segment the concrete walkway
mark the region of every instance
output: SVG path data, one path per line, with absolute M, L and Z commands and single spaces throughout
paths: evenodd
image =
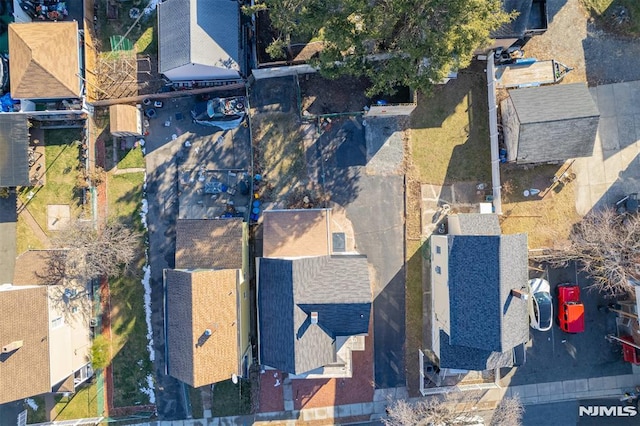
M 573 168 L 576 174 L 577 191 L 576 196 L 576 209 L 579 214 L 583 215 L 594 209 L 610 206 L 625 195 L 635 192 L 640 192 L 640 135 L 640 104 L 636 101 L 640 96 L 640 80 L 599 86 L 589 89 L 601 115 L 593 156 L 576 159 Z
M 384 417 L 388 400 L 403 399 L 416 402 L 423 398 L 407 398 L 405 387 L 395 389 L 387 389 L 382 392 L 376 391 L 373 402 L 298 410 L 282 412 L 260 413 L 256 415 L 174 421 L 163 421 L 144 423 L 148 426 L 209 426 L 262 424 L 277 425 L 294 425 L 299 421 L 311 422 L 350 418 L 362 421 L 365 416 L 371 419 L 378 419 Z M 633 374 L 576 380 L 543 383 L 488 390 L 480 400 L 480 404 L 476 404 L 480 410 L 494 405 L 504 397 L 519 396 L 524 405 L 528 405 L 575 400 L 603 398 L 617 398 L 640 382 L 640 373 Z

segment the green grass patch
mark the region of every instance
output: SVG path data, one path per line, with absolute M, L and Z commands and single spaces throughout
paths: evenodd
M 212 413 L 214 417 L 221 417 L 250 414 L 251 406 L 251 390 L 250 383 L 245 380 L 240 380 L 236 386 L 230 379 L 226 381 L 215 384 L 213 392 L 213 404 Z
M 29 211 L 43 230 L 47 234 L 47 204 L 70 204 L 72 218 L 79 214 L 79 197 L 75 187 L 79 173 L 78 168 L 80 163 L 79 156 L 79 148 L 76 142 L 82 139 L 81 129 L 63 129 L 61 130 L 45 130 L 45 160 L 46 182 L 44 186 L 35 188 L 23 188 L 19 195 L 22 202 L 26 204 Z
M 146 377 L 153 372 L 147 349 L 146 328 L 143 297 L 144 291 L 141 281 L 144 262 L 144 242 L 141 238 L 138 259 L 130 266 L 130 271 L 110 280 L 112 319 L 112 340 L 114 383 L 114 403 L 118 406 L 127 406 L 148 403 L 148 396 L 139 390 L 147 386 Z M 139 213 L 141 207 L 144 172 L 115 175 L 108 173 L 107 178 L 108 206 L 110 219 L 121 220 L 138 229 L 142 228 Z
M 56 400 L 57 402 L 55 408 L 57 415 L 55 419 L 57 421 L 96 417 L 97 415 L 97 385 L 94 383 L 82 387 L 70 397 L 56 396 Z
M 140 147 L 123 150 L 118 150 L 118 169 L 137 168 L 145 168 L 145 161 Z
M 420 95 L 417 107 L 412 117 L 411 130 L 411 139 L 413 168 L 416 174 L 415 178 L 422 183 L 440 184 L 458 181 L 487 181 L 491 178 L 490 161 L 490 148 L 488 130 L 488 112 L 486 84 L 482 73 L 471 73 L 459 74 L 459 79 L 451 80 L 448 84 L 435 87 L 431 96 Z
M 586 10 L 601 24 L 606 28 L 621 35 L 634 36 L 640 35 L 640 3 L 636 0 L 581 0 Z M 627 11 L 625 16 L 620 15 L 622 10 Z
M 108 209 L 110 219 L 116 219 L 123 220 L 130 224 L 135 224 L 139 229 L 140 225 L 140 219 L 139 214 L 143 197 L 142 189 L 144 178 L 144 172 L 137 172 L 135 173 L 127 173 L 116 175 L 110 173 L 107 175 Z
M 95 0 L 101 3 L 97 14 L 99 26 L 98 27 L 98 38 L 102 46 L 100 50 L 104 52 L 111 51 L 110 37 L 115 35 L 118 36 L 123 36 L 128 32 L 126 38 L 132 42 L 137 53 L 152 54 L 157 55 L 157 17 L 155 9 L 151 14 L 143 15 L 137 23 L 129 16 L 129 12 L 132 6 L 138 7 L 142 12 L 148 1 L 140 2 L 137 4 L 132 3 L 116 2 L 118 9 L 118 19 L 108 20 L 106 14 L 106 8 L 104 4 L 107 0 Z
M 17 255 L 19 255 L 30 249 L 42 249 L 45 247 L 40 240 L 39 240 L 34 232 L 24 219 L 22 215 L 18 215 L 18 219 L 16 233 L 16 251 Z
M 201 392 L 199 388 L 193 388 L 188 385 L 189 394 L 189 398 L 191 406 L 192 415 L 194 419 L 199 419 L 204 418 L 204 413 Z
M 39 409 L 34 410 L 27 404 L 25 404 L 27 408 L 27 419 L 29 424 L 42 423 L 47 421 L 46 417 L 45 402 L 44 397 L 38 396 L 29 398 L 35 402 Z

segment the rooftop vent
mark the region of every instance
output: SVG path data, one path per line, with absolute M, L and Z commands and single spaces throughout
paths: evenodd
M 317 324 L 318 322 L 318 312 L 311 312 L 311 323 L 313 324 Z
M 19 341 L 14 341 L 2 347 L 2 353 L 9 353 L 14 351 L 18 349 L 23 346 L 23 341 L 21 340 L 17 340 Z

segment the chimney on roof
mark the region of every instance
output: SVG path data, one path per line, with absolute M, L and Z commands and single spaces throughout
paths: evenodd
M 514 297 L 521 299 L 524 301 L 528 300 L 529 295 L 522 290 L 512 289 L 511 291 L 511 295 Z
M 21 340 L 17 340 L 19 341 L 14 341 L 2 347 L 2 353 L 9 353 L 14 351 L 18 349 L 23 346 L 23 341 Z
M 311 324 L 317 324 L 318 322 L 318 312 L 311 312 L 311 317 L 310 315 L 311 320 Z

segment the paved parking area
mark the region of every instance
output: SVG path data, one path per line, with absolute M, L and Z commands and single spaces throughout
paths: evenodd
M 357 251 L 366 255 L 375 272 L 373 279 L 374 304 L 373 308 L 374 326 L 374 364 L 376 388 L 387 388 L 405 385 L 404 350 L 405 298 L 404 243 L 404 180 L 399 167 L 403 155 L 398 155 L 393 145 L 403 141 L 398 135 L 401 131 L 389 123 L 384 124 L 381 132 L 377 132 L 378 140 L 370 133 L 365 136 L 365 129 L 360 118 L 333 120 L 332 131 L 319 139 L 318 155 L 324 156 L 325 174 L 324 183 L 332 201 L 345 208 L 346 215 L 353 225 Z M 376 164 L 384 163 L 388 167 L 378 168 L 371 163 L 374 156 Z M 369 144 L 373 140 L 377 146 L 373 152 Z
M 640 104 L 636 101 L 640 96 L 640 81 L 601 85 L 590 89 L 601 115 L 593 157 L 577 158 L 573 166 L 577 177 L 576 209 L 579 214 L 584 215 L 591 210 L 613 205 L 618 200 L 628 193 L 640 192 Z
M 147 182 L 146 195 L 149 207 L 147 218 L 149 226 L 149 262 L 151 267 L 152 309 L 152 320 L 155 355 L 154 365 L 157 381 L 156 391 L 158 402 L 158 413 L 161 419 L 176 419 L 187 417 L 183 399 L 182 384 L 165 374 L 165 352 L 162 272 L 164 268 L 173 268 L 175 263 L 175 226 L 178 215 L 178 192 L 177 183 L 178 171 L 181 167 L 194 168 L 204 165 L 208 169 L 248 168 L 250 156 L 250 142 L 247 129 L 242 127 L 231 131 L 223 132 L 217 131 L 213 128 L 194 124 L 191 120 L 190 110 L 195 101 L 194 97 L 183 97 L 166 101 L 162 108 L 157 109 L 157 117 L 150 121 L 150 133 L 146 138 L 146 162 Z M 190 141 L 191 147 L 185 147 L 185 141 Z M 165 121 L 171 121 L 170 126 L 164 127 Z
M 592 281 L 583 274 L 576 272 L 575 264 L 563 269 L 550 270 L 548 276 L 553 291 L 554 305 L 554 312 L 557 312 L 555 289 L 558 283 L 577 282 L 581 288 L 581 297 L 585 307 L 585 333 L 569 334 L 560 331 L 554 317 L 554 325 L 549 332 L 541 332 L 531 329 L 526 363 L 521 367 L 514 369 L 503 378 L 503 384 L 511 386 L 621 375 L 632 374 L 631 365 L 622 360 L 621 347 L 605 340 L 606 334 L 616 334 L 615 315 L 597 309 L 599 305 L 606 306 L 610 301 L 605 300 L 597 291 L 586 289 Z

